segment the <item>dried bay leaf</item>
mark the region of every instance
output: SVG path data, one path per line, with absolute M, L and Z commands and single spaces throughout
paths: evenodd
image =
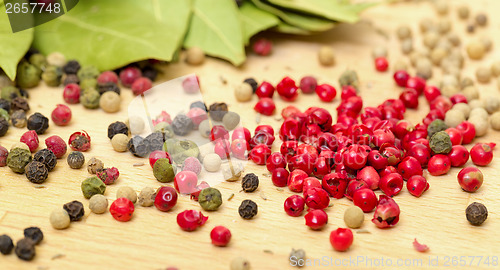
M 277 26 L 280 21 L 277 16 L 265 11 L 258 8 L 252 3 L 246 0 L 240 8 L 239 7 L 240 18 L 243 25 L 243 35 L 245 44 L 248 44 L 251 37 L 260 32 L 267 29 L 272 27 Z
M 191 12 L 191 0 L 149 0 L 145 1 L 123 0 L 118 3 L 113 0 L 87 0 L 82 1 L 66 14 L 56 19 L 36 27 L 35 32 L 34 47 L 46 54 L 56 51 L 63 53 L 67 59 L 78 59 L 83 65 L 90 64 L 94 65 L 101 70 L 108 70 L 123 66 L 129 63 L 147 59 L 156 59 L 170 61 L 182 42 L 186 32 Z

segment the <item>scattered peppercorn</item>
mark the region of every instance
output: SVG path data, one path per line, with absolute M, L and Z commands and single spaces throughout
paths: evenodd
M 113 184 L 118 178 L 119 176 L 119 172 L 117 168 L 113 167 L 112 168 L 108 168 L 98 171 L 97 172 L 97 176 L 107 185 Z
M 63 67 L 63 69 L 64 73 L 69 74 L 77 74 L 81 67 L 78 61 L 74 60 L 69 60 Z
M 446 130 L 448 128 L 443 120 L 439 119 L 437 119 L 432 122 L 431 122 L 427 128 L 427 130 L 429 138 L 431 138 L 435 133 Z
M 339 83 L 342 87 L 350 85 L 351 86 L 358 90 L 359 88 L 359 80 L 356 71 L 347 69 L 349 70 L 345 70 L 341 75 L 339 79 Z
M 56 208 L 58 209 L 53 210 L 51 214 L 49 219 L 51 224 L 54 229 L 60 230 L 68 228 L 70 224 L 70 217 L 67 211 L 61 208 Z
M 172 148 L 168 148 L 169 153 L 173 159 L 177 164 L 183 164 L 185 160 L 189 157 L 193 157 L 196 158 L 198 157 L 200 152 L 198 147 L 196 143 L 194 141 L 186 140 L 178 140 L 173 144 Z
M 150 187 L 144 187 L 139 194 L 138 198 L 138 202 L 141 206 L 145 207 L 149 207 L 153 205 L 155 200 L 156 195 L 156 191 L 154 188 Z
M 214 211 L 218 209 L 222 203 L 222 196 L 219 190 L 215 188 L 209 187 L 202 190 L 201 191 L 198 197 L 198 201 L 200 205 L 204 210 L 209 211 Z
M 162 150 L 165 139 L 163 133 L 159 132 L 154 132 L 150 134 L 145 138 L 144 137 L 144 141 L 148 147 L 148 154 L 151 152 L 158 150 Z
M 98 77 L 100 73 L 98 69 L 94 66 L 92 65 L 88 65 L 80 68 L 77 72 L 77 76 L 82 80 L 91 78 L 94 79 Z
M 149 154 L 148 151 L 148 147 L 144 140 L 141 136 L 137 135 L 135 136 L 129 140 L 127 147 L 130 152 L 134 155 L 140 157 L 145 157 Z
M 85 108 L 90 109 L 95 109 L 99 108 L 100 102 L 100 95 L 98 91 L 94 89 L 89 89 L 87 90 L 82 92 L 81 96 L 80 97 L 80 102 Z
M 158 73 L 158 70 L 151 66 L 146 66 L 141 70 L 142 72 L 142 76 L 147 78 L 152 81 L 155 81 L 157 77 Z
M 20 96 L 20 90 L 17 88 L 13 86 L 6 86 L 1 89 L 1 98 L 8 101 L 9 102 L 16 97 Z
M 25 168 L 25 170 L 26 176 L 29 181 L 33 183 L 39 184 L 44 183 L 48 176 L 48 170 L 46 166 L 41 162 L 35 161 L 31 161 Z
M 202 49 L 198 47 L 192 47 L 186 50 L 186 62 L 190 65 L 199 65 L 203 63 L 205 59 L 205 55 Z
M 27 119 L 25 111 L 21 110 L 17 110 L 12 113 L 11 118 L 12 125 L 16 127 L 17 128 L 22 128 L 26 127 L 27 123 Z
M 21 97 L 17 97 L 11 100 L 11 106 L 10 106 L 12 111 L 22 110 L 26 112 L 30 111 L 30 107 L 27 100 L 25 98 Z
M 76 151 L 74 151 L 70 153 L 67 158 L 67 162 L 70 168 L 75 169 L 79 169 L 83 166 L 85 162 L 85 158 L 82 152 Z
M 7 159 L 7 166 L 13 171 L 17 173 L 24 173 L 26 165 L 32 161 L 32 157 L 30 151 L 26 149 L 18 148 L 13 148 L 9 153 Z
M 24 234 L 25 238 L 30 239 L 32 240 L 35 245 L 40 243 L 43 240 L 44 236 L 40 228 L 36 227 L 29 227 L 24 230 Z
M 234 91 L 237 101 L 242 102 L 250 101 L 252 98 L 254 91 L 253 93 L 252 87 L 250 84 L 246 83 L 242 83 L 236 87 Z
M 446 154 L 450 152 L 452 147 L 452 145 L 450 137 L 446 131 L 440 131 L 432 135 L 432 136 L 429 141 L 429 144 L 432 151 L 437 154 Z
M 44 134 L 47 129 L 48 129 L 49 125 L 49 119 L 37 111 L 36 113 L 32 114 L 28 119 L 27 126 L 29 130 L 33 130 L 38 134 Z
M 326 66 L 330 66 L 334 65 L 335 61 L 335 56 L 334 52 L 332 48 L 328 46 L 323 46 L 319 49 L 318 54 L 318 59 L 321 65 Z
M 222 121 L 222 120 L 224 116 L 228 111 L 228 107 L 226 103 L 222 102 L 220 103 L 213 103 L 209 108 L 209 114 L 212 119 L 216 121 Z
M 63 205 L 63 209 L 68 212 L 69 216 L 71 221 L 78 221 L 83 217 L 85 213 L 83 204 L 80 202 L 75 200 L 75 201 L 70 202 Z
M 223 117 L 222 121 L 225 128 L 229 131 L 230 131 L 237 127 L 240 122 L 240 115 L 234 112 L 229 112 Z
M 68 142 L 69 145 L 72 150 L 84 152 L 90 149 L 91 145 L 91 139 L 87 132 L 83 130 L 81 131 L 75 132 L 71 134 L 69 139 Z
M 249 173 L 245 175 L 242 180 L 242 189 L 246 192 L 251 192 L 255 191 L 258 188 L 259 184 L 259 180 L 258 176 L 253 173 Z
M 93 157 L 88 161 L 87 165 L 87 169 L 90 174 L 95 174 L 99 171 L 103 170 L 104 168 L 104 163 L 100 160 L 94 157 Z
M 97 194 L 101 194 L 103 195 L 106 189 L 106 187 L 104 183 L 97 177 L 95 175 L 84 180 L 81 185 L 82 192 L 84 196 L 86 199 L 90 199 L 93 195 Z
M 29 261 L 33 259 L 35 255 L 35 244 L 31 239 L 27 238 L 23 238 L 16 243 L 15 252 L 19 259 L 26 260 L 24 261 Z
M 257 87 L 258 89 L 258 84 L 256 80 L 253 78 L 247 78 L 242 82 L 245 83 L 251 86 L 253 94 L 254 92 L 255 94 Z
M 482 224 L 487 218 L 488 216 L 488 212 L 486 207 L 482 204 L 477 202 L 474 202 L 468 206 L 466 210 L 466 217 L 469 222 L 473 225 L 478 226 Z
M 250 262 L 246 259 L 241 257 L 237 257 L 233 259 L 230 264 L 230 270 L 250 270 Z
M 125 152 L 127 149 L 127 145 L 129 141 L 129 139 L 127 135 L 121 134 L 115 134 L 111 140 L 111 143 L 114 150 L 118 152 Z
M 0 147 L 0 167 L 5 167 L 7 164 L 7 158 L 9 153 L 7 149 L 5 147 L 1 146 Z
M 55 87 L 59 86 L 61 83 L 63 73 L 61 68 L 53 65 L 48 65 L 44 71 L 41 76 L 42 79 L 48 86 Z
M 293 262 L 304 261 L 306 257 L 306 254 L 304 250 L 302 249 L 297 249 L 297 250 L 292 248 L 292 250 L 289 256 L 290 261 Z M 305 265 L 303 264 L 298 264 L 297 262 L 296 266 L 299 267 L 301 267 Z
M 122 187 L 121 187 L 117 190 L 116 197 L 117 199 L 122 198 L 126 198 L 135 204 L 137 200 L 137 194 L 135 190 L 130 187 L 126 186 Z
M 120 106 L 121 100 L 120 95 L 112 91 L 109 91 L 102 94 L 99 103 L 102 110 L 108 113 L 114 113 L 119 111 L 120 110 Z
M 9 124 L 8 121 L 3 118 L 0 118 L 0 137 L 6 136 L 5 135 L 7 132 L 9 128 Z
M 108 201 L 106 197 L 104 195 L 100 194 L 96 194 L 92 196 L 89 201 L 89 208 L 93 213 L 100 214 L 104 213 L 107 210 L 108 206 Z
M 361 208 L 357 206 L 350 206 L 344 213 L 344 221 L 346 225 L 350 228 L 356 229 L 361 227 L 364 221 L 364 214 Z
M 14 247 L 12 239 L 7 235 L 6 236 L 5 234 L 0 236 L 0 253 L 2 253 L 4 255 L 10 254 L 12 250 Z
M 195 108 L 200 108 L 206 111 L 208 111 L 206 105 L 201 101 L 197 101 L 192 103 L 191 102 L 190 109 Z
M 248 199 L 243 201 L 242 201 L 241 205 L 240 205 L 238 210 L 241 217 L 245 219 L 252 219 L 258 212 L 258 207 L 256 203 L 253 201 Z
M 22 61 L 22 62 L 18 64 L 17 70 L 16 81 L 18 86 L 22 88 L 32 88 L 38 85 L 40 80 L 41 70 L 34 65 L 31 64 L 26 61 Z
M 110 140 L 117 134 L 123 134 L 128 136 L 129 130 L 126 124 L 122 122 L 118 121 L 117 121 L 113 123 L 111 123 L 108 127 L 108 131 L 107 135 Z
M 10 107 L 10 101 L 3 98 L 0 98 L 0 109 L 3 109 L 8 112 L 11 110 Z
M 114 92 L 119 95 L 121 94 L 121 91 L 118 85 L 114 82 L 107 82 L 105 83 L 98 83 L 97 85 L 97 89 L 98 91 L 101 95 L 107 92 Z
M 188 134 L 193 128 L 194 126 L 192 120 L 187 116 L 183 114 L 179 114 L 174 118 L 172 123 L 171 125 L 175 134 L 180 136 L 184 136 Z
M 153 169 L 153 173 L 155 177 L 159 182 L 163 183 L 170 182 L 174 180 L 175 174 L 174 168 L 170 163 L 169 159 L 167 158 L 159 158 L 154 164 Z
M 33 160 L 36 161 L 43 163 L 47 168 L 48 171 L 52 171 L 55 167 L 57 163 L 57 158 L 56 156 L 51 150 L 47 149 L 41 149 L 34 155 Z

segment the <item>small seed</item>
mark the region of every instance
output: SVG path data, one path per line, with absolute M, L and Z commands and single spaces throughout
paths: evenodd
M 470 101 L 471 100 L 478 99 L 479 97 L 479 93 L 476 87 L 472 86 L 467 86 L 462 90 L 462 94 Z
M 190 65 L 198 65 L 202 64 L 205 60 L 205 55 L 203 51 L 203 50 L 198 47 L 192 47 L 188 49 L 186 53 L 186 62 Z
M 411 38 L 412 34 L 412 32 L 409 26 L 407 25 L 401 25 L 396 29 L 396 33 L 399 39 L 401 40 L 405 40 Z
M 239 102 L 243 102 L 250 101 L 252 98 L 253 94 L 253 90 L 250 84 L 246 83 L 240 83 L 235 89 L 235 97 Z
M 485 119 L 478 116 L 474 116 L 476 117 L 471 117 L 467 120 L 470 122 L 474 125 L 476 132 L 476 137 L 480 137 L 485 135 L 487 133 L 489 126 L 489 124 L 488 119 Z
M 491 69 L 483 66 L 476 69 L 476 73 L 475 74 L 478 81 L 478 82 L 483 83 L 487 83 L 490 81 L 491 77 Z
M 486 111 L 490 114 L 491 114 L 499 110 L 500 106 L 500 100 L 498 97 L 494 96 L 489 96 L 484 98 L 485 102 L 486 102 L 485 107 Z
M 452 110 L 447 111 L 445 115 L 445 124 L 449 127 L 455 127 L 464 121 L 465 121 L 465 117 L 462 111 L 460 111 L 456 109 L 452 109 Z
M 334 52 L 332 48 L 328 46 L 322 46 L 319 51 L 318 54 L 318 58 L 321 65 L 326 66 L 332 66 L 335 62 L 335 57 Z
M 89 207 L 92 212 L 96 214 L 100 214 L 105 213 L 108 207 L 108 202 L 107 198 L 103 195 L 99 194 L 96 194 L 91 197 L 89 201 Z
M 467 19 L 469 16 L 470 12 L 468 7 L 463 5 L 461 6 L 459 6 L 457 10 L 458 15 L 460 19 Z
M 475 19 L 476 23 L 480 26 L 484 26 L 486 25 L 488 20 L 487 15 L 483 13 L 480 13 L 476 15 Z
M 485 53 L 485 49 L 484 45 L 481 41 L 477 40 L 474 40 L 468 43 L 466 48 L 469 58 L 474 59 L 472 60 L 477 60 L 481 59 L 484 55 Z
M 377 46 L 379 47 L 375 47 L 372 51 L 372 57 L 375 59 L 381 57 L 387 58 L 388 53 L 387 52 L 387 48 L 382 46 Z
M 359 207 L 355 206 L 350 206 L 344 213 L 344 221 L 346 225 L 350 228 L 356 229 L 361 227 L 364 221 L 364 214 L 362 210 Z
M 407 38 L 401 42 L 401 49 L 404 54 L 408 54 L 412 52 L 413 50 L 413 40 L 411 38 Z
M 70 218 L 68 212 L 62 208 L 57 208 L 51 213 L 50 218 L 50 222 L 53 228 L 60 230 L 68 228 L 70 224 Z
M 492 128 L 493 129 L 498 131 L 499 129 L 500 131 L 500 112 L 494 112 L 490 117 L 490 124 Z
M 135 204 L 137 200 L 137 194 L 135 190 L 130 187 L 126 186 L 122 187 L 121 187 L 117 190 L 116 197 L 117 199 L 122 197 L 126 198 L 131 201 Z
M 456 103 L 452 108 L 452 110 L 456 110 L 461 111 L 465 118 L 468 118 L 471 110 L 468 104 L 464 103 Z
M 485 108 L 486 104 L 484 100 L 476 99 L 472 99 L 474 100 L 470 100 L 468 104 L 471 109 L 472 110 L 476 108 Z

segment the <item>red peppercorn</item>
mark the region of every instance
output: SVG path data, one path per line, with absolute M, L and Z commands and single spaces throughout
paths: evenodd
M 258 144 L 260 145 L 255 146 L 250 152 L 249 156 L 252 161 L 258 165 L 264 165 L 271 154 L 271 150 L 270 149 L 267 145 L 263 144 Z
M 455 128 L 449 128 L 444 131 L 450 136 L 450 140 L 452 144 L 453 145 L 460 145 L 462 144 L 463 136 L 461 131 Z
M 375 66 L 376 70 L 380 72 L 383 72 L 387 71 L 389 64 L 386 58 L 384 57 L 379 57 L 375 59 Z
M 278 84 L 276 88 L 278 93 L 283 100 L 288 101 L 293 101 L 297 98 L 298 94 L 298 88 L 296 85 L 294 80 L 289 77 L 284 77 Z
M 109 210 L 114 219 L 118 221 L 125 222 L 131 220 L 133 212 L 134 212 L 134 206 L 133 202 L 126 198 L 122 197 L 115 200 L 111 205 Z
M 231 139 L 233 141 L 237 139 L 243 139 L 249 142 L 251 138 L 251 134 L 249 130 L 247 128 L 243 127 L 238 127 L 234 129 L 232 134 Z
M 68 143 L 72 150 L 77 151 L 84 152 L 90 149 L 91 145 L 91 139 L 87 132 L 83 130 L 82 131 L 76 132 L 71 135 L 68 141 Z
M 280 139 L 284 141 L 284 142 L 289 141 L 294 141 L 299 139 L 300 135 L 301 128 L 299 121 L 295 120 L 297 119 L 288 118 L 283 122 L 280 128 L 279 135 L 280 135 Z
M 229 158 L 229 155 L 231 151 L 231 146 L 228 140 L 222 139 L 216 141 L 214 148 L 214 152 L 220 156 L 220 158 L 224 160 L 225 159 Z
M 309 227 L 314 230 L 319 230 L 323 228 L 328 222 L 328 216 L 324 210 L 322 209 L 312 209 L 304 216 L 305 220 L 305 224 Z
M 348 183 L 347 175 L 345 171 L 340 171 L 342 172 L 337 172 L 328 174 L 323 177 L 322 182 L 322 187 L 333 197 L 339 199 L 343 197 L 345 193 Z
M 435 86 L 431 86 L 429 85 L 425 87 L 424 91 L 424 95 L 427 101 L 430 103 L 436 98 L 441 95 L 441 93 L 440 89 Z
M 275 89 L 275 87 L 271 84 L 269 82 L 263 81 L 257 88 L 255 92 L 256 95 L 260 98 L 265 98 L 263 97 L 271 98 L 273 97 Z
M 411 108 L 413 109 L 418 108 L 418 95 L 417 91 L 413 89 L 407 88 L 407 89 L 403 91 L 399 97 L 400 100 L 402 101 L 406 108 Z
M 285 158 L 287 162 L 291 162 L 292 158 L 297 154 L 298 142 L 296 141 L 285 141 L 281 144 L 280 148 L 280 152 Z
M 328 84 L 321 84 L 316 87 L 315 91 L 318 96 L 322 101 L 326 102 L 330 102 L 335 98 L 336 94 L 336 89 L 332 86 Z
M 37 133 L 33 130 L 30 130 L 26 132 L 20 137 L 20 142 L 25 143 L 29 148 L 32 153 L 39 147 L 39 138 Z
M 264 132 L 268 134 L 272 135 L 274 134 L 274 130 L 272 126 L 268 125 L 259 125 L 255 128 L 254 133 L 254 134 L 258 134 L 259 133 Z
M 299 169 L 304 171 L 307 175 L 310 175 L 313 171 L 316 160 L 315 156 L 312 155 L 308 153 L 303 153 L 305 154 L 300 154 L 296 155 L 288 165 L 289 170 L 292 171 L 295 169 Z
M 382 191 L 388 196 L 394 196 L 398 194 L 402 189 L 404 184 L 403 177 L 398 173 L 390 173 L 386 175 L 385 175 L 380 179 L 379 186 Z
M 355 170 L 360 169 L 365 166 L 368 157 L 368 153 L 365 148 L 360 146 L 361 145 L 351 145 L 344 151 L 343 156 L 344 165 L 345 165 L 350 168 Z
M 1 146 L 0 147 L 0 167 L 4 167 L 6 166 L 6 162 L 8 155 L 9 152 L 8 151 L 5 147 Z
M 254 107 L 254 110 L 259 113 L 264 115 L 269 116 L 273 114 L 276 108 L 276 107 L 273 100 L 271 98 L 265 97 L 263 98 L 261 98 Z
M 318 158 L 314 165 L 313 172 L 313 174 L 317 177 L 321 178 L 325 175 L 331 172 L 331 165 L 329 161 L 325 158 L 323 157 L 319 157 L 321 158 Z
M 198 201 L 199 195 L 203 189 L 210 187 L 210 186 L 207 182 L 203 181 L 201 183 L 196 186 L 195 191 L 190 194 L 190 198 L 193 200 Z
M 282 114 L 283 119 L 286 119 L 290 117 L 293 117 L 299 114 L 303 114 L 302 113 L 299 109 L 292 105 L 290 105 L 282 109 L 281 116 Z M 313 91 L 314 93 L 314 90 Z
M 463 137 L 462 144 L 468 144 L 475 138 L 476 132 L 475 127 L 471 122 L 465 121 L 455 127 L 462 132 Z
M 284 168 L 276 168 L 272 173 L 272 181 L 275 186 L 279 187 L 283 187 L 287 186 L 287 184 L 289 176 L 289 172 Z
M 235 139 L 231 144 L 231 151 L 234 157 L 238 158 L 236 159 L 247 160 L 248 158 L 248 151 L 250 148 L 250 147 L 247 141 L 243 139 Z
M 375 169 L 371 166 L 367 166 L 357 172 L 357 176 L 356 178 L 363 181 L 367 184 L 367 187 L 373 190 L 377 189 L 379 185 L 380 177 Z M 377 150 L 372 150 L 375 151 Z
M 454 104 L 461 103 L 466 103 L 466 104 L 468 103 L 467 99 L 464 95 L 460 94 L 456 94 L 450 97 L 450 101 Z
M 451 164 L 452 167 L 460 167 L 464 165 L 465 165 L 469 158 L 469 152 L 464 146 L 460 145 L 453 145 L 451 150 L 448 154 Z
M 304 179 L 303 188 L 304 195 L 309 188 L 322 188 L 321 182 L 315 177 L 308 177 Z
M 329 194 L 324 190 L 321 188 L 311 187 L 304 191 L 304 195 L 306 202 L 306 204 L 309 208 L 314 209 L 324 209 L 328 207 L 330 202 Z
M 252 148 L 259 144 L 264 144 L 268 146 L 269 147 L 271 147 L 275 139 L 275 137 L 270 133 L 263 131 L 257 131 L 254 136 L 250 139 L 249 144 L 251 148 Z
M 153 168 L 157 160 L 161 158 L 168 158 L 170 163 L 172 164 L 172 161 L 170 156 L 169 153 L 162 150 L 156 150 L 152 152 L 151 152 L 149 156 L 149 162 L 151 167 Z
M 63 99 L 64 99 L 66 103 L 72 104 L 76 104 L 80 102 L 80 94 L 81 90 L 79 85 L 77 84 L 69 84 L 67 85 L 66 85 L 63 91 Z
M 416 175 L 422 175 L 423 171 L 420 163 L 416 158 L 411 156 L 408 156 L 403 159 L 403 161 L 398 164 L 398 171 L 405 180 L 408 180 L 411 176 Z
M 193 231 L 200 227 L 204 225 L 208 219 L 208 217 L 203 215 L 200 211 L 192 210 L 185 210 L 177 215 L 177 223 L 182 230 L 187 231 Z
M 299 86 L 303 93 L 307 94 L 311 94 L 315 92 L 317 84 L 317 81 L 315 77 L 311 76 L 306 76 L 301 79 Z
M 371 150 L 369 154 L 368 155 L 368 161 L 369 165 L 373 166 L 373 168 L 377 170 L 383 169 L 388 165 L 388 161 L 386 156 L 385 158 L 378 150 Z M 378 187 L 378 183 L 377 181 L 377 185 Z
M 429 161 L 428 166 L 428 170 L 431 175 L 436 176 L 442 175 L 447 173 L 450 169 L 451 165 L 451 162 L 448 156 L 441 154 L 440 154 L 433 156 Z
M 216 141 L 220 139 L 229 139 L 229 134 L 227 130 L 221 125 L 214 125 L 211 130 L 209 138 L 212 141 Z
M 118 77 L 116 73 L 112 71 L 104 71 L 98 76 L 97 81 L 98 84 L 105 84 L 111 82 L 117 84 L 118 84 Z
M 127 67 L 120 72 L 119 76 L 122 84 L 126 87 L 130 87 L 135 81 L 137 79 L 142 76 L 142 75 L 141 71 L 138 68 L 134 67 Z
M 409 74 L 404 70 L 399 70 L 394 73 L 393 77 L 397 85 L 401 87 L 405 87 L 409 78 L 410 78 Z
M 415 89 L 418 93 L 419 95 L 422 94 L 426 86 L 426 81 L 423 79 L 419 77 L 410 77 L 407 82 L 406 87 L 408 88 Z
M 353 197 L 353 204 L 359 207 L 366 213 L 370 212 L 377 206 L 378 200 L 373 190 L 366 188 L 362 189 L 360 189 L 354 192 Z
M 420 143 L 415 143 L 417 144 L 412 145 L 410 149 L 407 154 L 407 155 L 415 158 L 420 164 L 421 168 L 426 167 L 431 157 L 431 152 L 429 148 L 429 147 Z
M 285 168 L 287 164 L 287 163 L 284 157 L 281 153 L 277 152 L 275 152 L 271 154 L 267 160 L 266 165 L 267 170 L 272 173 L 275 169 L 280 168 Z
M 148 78 L 144 77 L 140 77 L 135 80 L 131 86 L 132 91 L 134 95 L 140 95 L 152 88 L 152 81 Z
M 168 211 L 176 205 L 177 200 L 178 196 L 176 191 L 174 188 L 166 186 L 165 186 L 158 188 L 154 203 L 155 207 L 159 210 L 164 212 Z
M 181 193 L 182 194 L 190 194 L 196 191 L 196 188 L 198 180 L 197 174 L 191 171 L 182 171 L 178 173 L 177 173 L 174 178 L 174 186 L 177 192 Z
M 47 148 L 48 149 L 52 151 L 58 159 L 63 157 L 65 154 L 67 150 L 67 146 L 64 140 L 60 137 L 56 135 L 53 135 L 45 139 L 45 144 Z
M 273 44 L 272 43 L 271 41 L 265 38 L 259 38 L 253 45 L 253 51 L 257 54 L 263 56 L 267 56 L 271 53 Z
M 56 125 L 60 126 L 64 126 L 68 125 L 72 117 L 72 113 L 70 108 L 67 106 L 62 104 L 58 104 L 54 110 L 52 112 L 51 116 L 52 120 Z
M 397 224 L 399 220 L 400 210 L 398 204 L 391 198 L 385 195 L 380 195 L 378 204 L 376 208 L 372 222 L 379 228 L 386 228 L 391 227 Z
M 364 189 L 369 189 L 368 185 L 367 184 L 364 180 L 358 179 L 354 179 L 349 182 L 345 192 L 345 197 L 351 200 L 353 195 L 357 190 Z
M 295 169 L 290 173 L 288 178 L 287 185 L 291 191 L 296 192 L 302 192 L 303 190 L 304 181 L 308 176 L 308 174 L 302 170 L 298 169 Z
M 430 104 L 430 109 L 432 110 L 436 109 L 442 111 L 440 112 L 445 113 L 452 108 L 453 105 L 449 98 L 446 97 L 441 95 L 441 96 L 436 97 Z
M 494 148 L 496 144 L 494 143 L 478 143 L 472 147 L 470 151 L 470 156 L 473 163 L 478 166 L 487 166 L 492 161 L 493 157 L 493 148 Z
M 341 96 L 341 98 L 342 102 L 346 101 L 348 98 L 352 97 L 357 96 L 357 92 L 356 88 L 350 85 L 346 85 L 342 87 Z
M 230 241 L 232 235 L 231 234 L 230 230 L 223 226 L 217 226 L 212 229 L 212 230 L 210 234 L 211 240 L 213 245 L 221 247 L 227 246 Z
M 378 129 L 373 132 L 373 144 L 374 142 L 375 146 L 380 147 L 384 144 L 386 144 L 393 145 L 395 141 L 395 137 L 393 133 L 390 130 L 386 129 Z
M 293 195 L 289 197 L 284 201 L 284 209 L 286 213 L 290 216 L 295 217 L 301 216 L 304 210 L 306 200 L 301 196 L 297 195 Z
M 339 229 L 333 230 L 330 234 L 330 242 L 332 246 L 336 251 L 340 251 L 342 252 L 348 250 L 351 245 L 352 245 L 353 241 L 353 235 L 352 231 L 348 228 L 337 228 Z
M 459 172 L 457 176 L 458 181 L 463 190 L 469 192 L 474 192 L 478 190 L 481 186 L 483 182 L 483 175 L 481 171 L 477 168 L 475 167 L 466 167 Z
M 103 170 L 97 171 L 97 176 L 102 180 L 104 184 L 109 185 L 113 184 L 118 179 L 119 175 L 119 170 L 115 167 L 111 167 L 113 168 L 107 168 Z
M 410 194 L 411 194 L 416 197 L 420 197 L 425 191 L 429 189 L 429 184 L 426 179 L 426 178 L 421 175 L 414 175 L 407 180 L 407 188 Z
M 198 76 L 188 76 L 183 80 L 182 85 L 184 92 L 188 94 L 194 94 L 199 93 L 200 89 L 199 80 Z

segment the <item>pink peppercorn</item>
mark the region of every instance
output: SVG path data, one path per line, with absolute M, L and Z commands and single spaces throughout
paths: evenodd
M 189 171 L 193 172 L 197 175 L 199 175 L 201 172 L 201 164 L 199 160 L 197 158 L 193 157 L 189 157 L 185 159 L 182 167 L 182 171 Z
M 91 145 L 91 141 L 90 137 L 87 132 L 82 130 L 83 131 L 76 132 L 71 135 L 68 142 L 72 150 L 84 152 L 90 149 Z
M 263 38 L 262 38 L 258 40 L 253 44 L 253 51 L 257 54 L 262 56 L 266 56 L 270 54 L 272 50 L 272 43 L 270 40 Z
M 70 108 L 67 106 L 62 104 L 58 104 L 54 110 L 52 112 L 51 116 L 52 120 L 56 125 L 61 126 L 67 126 L 70 121 L 72 117 L 72 113 Z
M 199 92 L 200 91 L 199 80 L 197 76 L 190 76 L 186 78 L 185 78 L 182 83 L 182 86 L 184 90 L 187 94 L 195 94 Z
M 58 159 L 63 157 L 65 154 L 67 150 L 67 146 L 64 140 L 60 137 L 56 135 L 52 135 L 54 136 L 49 137 L 45 140 L 45 144 L 47 147 L 47 149 L 51 150 L 55 155 Z
M 133 202 L 126 198 L 122 197 L 123 198 L 119 198 L 112 203 L 109 210 L 114 219 L 121 222 L 126 222 L 130 220 L 134 211 L 134 206 Z
M 268 116 L 272 115 L 274 112 L 276 108 L 274 101 L 270 98 L 264 97 L 265 98 L 261 98 L 254 107 L 254 110 L 261 114 Z
M 191 119 L 194 125 L 194 128 L 197 129 L 200 123 L 205 120 L 208 119 L 208 115 L 207 115 L 206 111 L 200 108 L 194 107 L 196 108 L 191 108 L 186 115 L 187 116 Z
M 63 98 L 67 104 L 76 104 L 80 102 L 79 100 L 80 98 L 80 91 L 81 93 L 80 86 L 77 84 L 69 84 L 65 86 L 63 93 Z
M 112 71 L 104 71 L 98 76 L 97 81 L 98 84 L 103 84 L 111 82 L 117 84 L 118 84 L 118 77 L 116 73 Z
M 135 95 L 141 95 L 152 87 L 152 83 L 150 79 L 145 77 L 140 77 L 134 81 L 131 87 L 132 91 L 134 94 Z
M 142 75 L 140 70 L 138 68 L 134 67 L 128 67 L 123 70 L 119 74 L 121 82 L 125 87 L 130 87 L 135 81 L 137 79 Z
M 0 167 L 2 167 L 6 166 L 6 162 L 8 155 L 8 151 L 5 147 L 1 146 L 0 147 Z
M 311 94 L 315 92 L 317 84 L 317 81 L 315 77 L 311 76 L 306 76 L 301 79 L 299 88 L 301 89 L 303 93 L 307 94 Z
M 154 167 L 154 165 L 158 159 L 163 158 L 168 158 L 171 165 L 172 163 L 172 161 L 170 155 L 166 152 L 162 150 L 156 150 L 152 152 L 151 152 L 149 156 L 149 162 L 152 168 Z
M 158 123 L 165 122 L 169 124 L 173 123 L 172 122 L 171 116 L 165 111 L 163 111 L 156 117 L 157 118 L 152 120 L 154 126 L 156 126 Z
M 182 171 L 178 173 L 177 173 L 174 178 L 174 186 L 177 191 L 182 194 L 190 194 L 196 191 L 196 188 L 198 180 L 197 174 L 191 171 Z
M 213 245 L 222 247 L 227 246 L 230 241 L 231 237 L 231 233 L 230 230 L 223 226 L 217 226 L 212 229 L 210 235 Z
M 34 152 L 39 146 L 39 139 L 37 133 L 33 130 L 31 130 L 26 132 L 21 136 L 20 141 L 21 142 L 25 143 L 29 148 L 31 152 Z
M 208 217 L 203 215 L 200 211 L 192 210 L 185 210 L 177 215 L 177 223 L 182 230 L 187 231 L 193 231 L 202 226 L 206 223 Z
M 102 180 L 104 184 L 109 185 L 115 183 L 119 176 L 119 171 L 117 168 L 113 167 L 111 168 L 107 168 L 103 170 L 97 172 L 97 176 Z

